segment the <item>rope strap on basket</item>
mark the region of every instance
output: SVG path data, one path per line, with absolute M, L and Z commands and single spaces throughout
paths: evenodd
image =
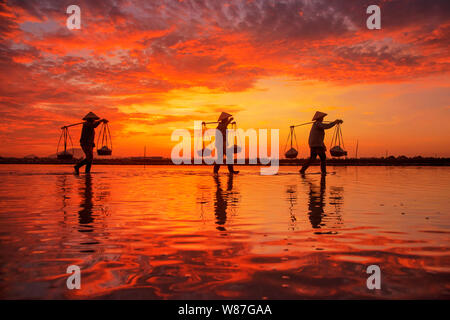
M 97 139 L 97 150 L 102 149 L 100 148 L 105 147 L 112 151 L 112 143 L 111 136 L 108 124 L 104 122 L 100 128 L 100 130 L 99 135 Z M 100 143 L 101 140 L 101 145 Z
M 341 144 L 343 149 L 345 148 L 344 143 L 342 132 L 342 130 L 340 124 L 337 124 L 333 133 L 331 144 L 330 148 L 337 146 L 341 147 Z
M 290 127 L 290 132 L 288 135 L 285 146 L 284 151 L 284 153 L 286 153 L 289 141 L 290 141 L 290 149 L 294 148 L 293 147 L 293 143 L 295 139 L 295 145 L 297 150 L 299 149 L 295 131 L 295 127 L 293 126 Z
M 67 151 L 67 147 L 70 141 L 70 145 L 72 146 L 72 153 L 74 148 L 73 145 L 73 143 L 67 127 L 63 127 L 62 130 L 58 143 L 57 148 L 57 155 L 59 152 L 59 148 L 61 141 L 61 139 L 63 139 L 64 149 L 64 153 L 68 152 Z
M 232 128 L 234 135 L 234 148 L 241 146 L 242 144 L 241 138 L 238 131 L 237 130 L 237 125 L 235 121 L 233 124 L 232 122 Z
M 202 122 L 202 152 L 205 148 L 205 142 L 204 135 L 207 130 L 207 127 L 205 122 Z

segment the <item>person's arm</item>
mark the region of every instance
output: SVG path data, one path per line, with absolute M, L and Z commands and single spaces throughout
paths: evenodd
M 106 123 L 109 121 L 105 119 L 100 119 L 102 120 L 98 120 L 94 122 L 94 128 L 99 127 L 97 126 L 101 124 L 99 123 Z
M 336 124 L 343 123 L 343 121 L 338 119 L 330 123 L 318 123 L 318 126 L 323 129 L 329 129 L 335 126 Z

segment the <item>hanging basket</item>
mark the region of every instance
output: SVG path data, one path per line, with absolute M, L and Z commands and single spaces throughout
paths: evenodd
M 212 155 L 213 151 L 211 148 L 204 148 L 202 149 L 197 151 L 197 154 L 201 157 L 210 157 Z
M 197 154 L 201 157 L 208 157 L 212 156 L 214 150 L 208 147 L 205 147 L 205 142 L 203 138 L 203 134 L 207 129 L 206 124 L 204 121 L 202 124 L 202 149 L 197 150 Z M 240 144 L 238 144 L 238 138 L 240 143 L 240 136 L 236 135 L 235 134 L 234 140 L 234 144 L 233 146 L 229 146 L 226 150 L 232 149 L 233 154 L 237 154 L 241 152 L 242 148 Z M 237 133 L 236 123 L 234 123 L 236 122 L 232 123 L 233 128 Z
M 103 146 L 103 147 L 97 150 L 98 155 L 103 156 L 108 156 L 112 154 L 112 150 L 105 146 Z
M 285 157 L 288 159 L 295 159 L 298 155 L 298 151 L 294 148 L 290 148 L 285 154 Z
M 293 159 L 297 158 L 298 154 L 298 145 L 295 132 L 295 127 L 293 126 L 290 127 L 290 132 L 287 139 L 285 147 L 285 158 L 289 159 Z M 288 143 L 290 143 L 290 149 L 286 151 L 287 147 L 288 147 Z M 297 149 L 296 149 L 293 147 L 294 143 L 294 141 L 297 148 Z
M 207 127 L 205 122 L 202 122 L 202 127 L 201 144 L 201 149 L 197 149 L 197 155 L 200 157 L 208 157 L 212 156 L 213 151 L 214 150 L 209 147 L 205 147 L 205 144 L 204 135 L 207 130 Z M 209 137 L 209 134 L 208 135 Z
M 112 144 L 110 132 L 108 124 L 105 122 L 103 122 L 100 128 L 99 137 L 98 135 L 97 144 L 97 154 L 100 156 L 108 156 L 112 154 Z
M 330 149 L 330 154 L 334 157 L 338 157 L 347 156 L 347 151 L 343 150 L 340 146 L 334 146 L 334 147 Z
M 242 149 L 241 145 L 242 145 L 240 136 L 237 130 L 237 126 L 236 122 L 233 122 L 232 125 L 232 129 L 233 129 L 235 133 L 234 138 L 234 145 L 229 147 L 230 148 L 231 148 L 234 154 L 236 154 L 241 153 Z M 239 143 L 238 141 L 239 139 Z
M 342 132 L 340 125 L 341 124 L 337 124 L 333 134 L 332 141 L 330 148 L 330 152 L 331 156 L 336 157 L 340 157 L 347 156 L 347 151 L 344 150 L 344 144 Z
M 242 147 L 240 145 L 234 144 L 234 145 L 227 148 L 227 152 L 229 150 L 231 150 L 233 154 L 237 154 L 241 152 L 242 151 Z
M 74 152 L 73 143 L 71 137 L 69 133 L 68 127 L 63 127 L 62 130 L 58 143 L 57 150 L 56 155 L 57 153 L 57 158 L 61 160 L 70 160 L 74 158 Z M 71 147 L 72 145 L 72 152 L 70 152 L 68 148 L 70 143 Z M 63 142 L 61 145 L 61 141 Z
M 73 154 L 67 151 L 63 151 L 57 154 L 57 158 L 63 160 L 69 160 L 73 159 Z

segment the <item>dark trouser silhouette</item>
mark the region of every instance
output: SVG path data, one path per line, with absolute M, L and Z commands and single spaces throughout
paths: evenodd
M 239 173 L 239 171 L 234 171 L 234 168 L 233 164 L 229 164 L 227 165 L 229 173 Z M 214 167 L 214 173 L 218 173 L 220 168 L 221 164 L 215 164 Z M 226 161 L 224 159 L 224 155 L 226 155 L 226 149 L 224 146 L 223 151 L 222 158 L 222 163 L 226 163 Z M 226 145 L 226 142 L 224 142 L 224 145 Z
M 234 168 L 232 164 L 228 164 L 227 167 L 228 167 L 228 171 L 231 173 L 232 173 L 236 172 L 234 170 Z M 221 165 L 219 164 L 215 164 L 214 167 L 214 173 L 218 173 Z
M 91 168 L 93 160 L 93 150 L 94 146 L 89 145 L 81 144 L 82 149 L 85 154 L 85 159 L 81 161 L 75 166 L 75 170 L 78 172 L 80 168 L 84 165 L 86 165 L 85 171 L 86 173 L 90 173 Z
M 316 158 L 318 156 L 320 157 L 321 165 L 321 171 L 324 175 L 326 172 L 326 155 L 325 151 L 326 151 L 325 147 L 311 147 L 310 156 L 310 157 L 302 167 L 300 171 L 303 174 L 310 165 Z

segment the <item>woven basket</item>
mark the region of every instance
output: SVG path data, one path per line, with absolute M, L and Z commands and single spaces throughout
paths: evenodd
M 289 159 L 293 159 L 297 157 L 298 153 L 298 151 L 294 148 L 289 149 L 285 154 L 285 157 Z

